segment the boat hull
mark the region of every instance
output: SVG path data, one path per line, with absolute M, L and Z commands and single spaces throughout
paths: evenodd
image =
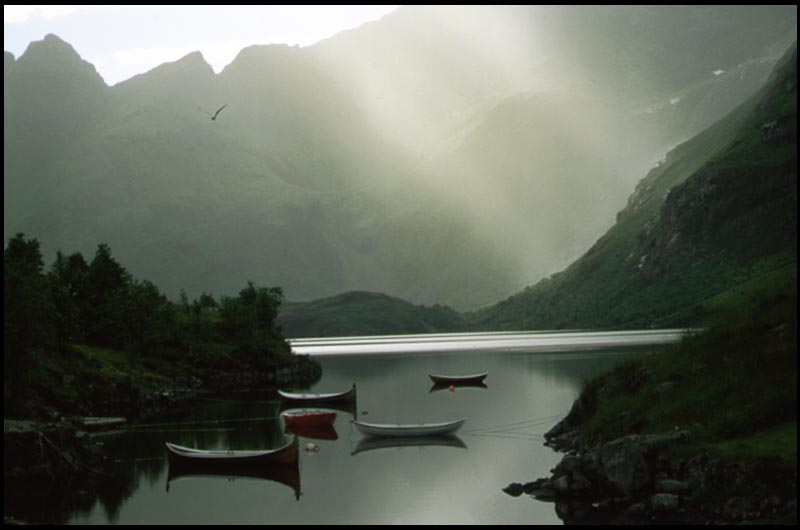
M 327 427 L 332 425 L 338 415 L 334 412 L 308 411 L 302 412 L 284 412 L 282 415 L 286 426 L 290 428 L 314 428 Z
M 352 422 L 362 434 L 375 437 L 404 437 L 427 436 L 435 436 L 451 434 L 457 431 L 464 423 L 466 419 L 448 422 L 424 424 L 378 424 L 353 421 Z
M 356 387 L 354 383 L 352 388 L 347 391 L 338 393 L 290 393 L 279 390 L 278 393 L 284 403 L 320 404 L 321 403 L 347 403 L 354 402 L 356 397 Z
M 292 436 L 291 440 L 285 445 L 276 449 L 263 451 L 203 450 L 185 447 L 169 443 L 165 444 L 167 449 L 170 462 L 183 463 L 189 463 L 198 465 L 219 466 L 232 466 L 262 464 L 293 464 L 297 462 L 299 451 L 296 437 Z

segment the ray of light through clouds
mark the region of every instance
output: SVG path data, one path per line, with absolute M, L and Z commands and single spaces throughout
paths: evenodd
M 18 57 L 29 43 L 52 32 L 71 44 L 112 85 L 198 50 L 218 74 L 244 49 L 252 45 L 281 44 L 309 46 L 307 55 L 348 95 L 354 114 L 344 120 L 354 123 L 366 122 L 371 134 L 384 142 L 388 156 L 379 161 L 399 161 L 404 169 L 385 182 L 370 182 L 368 191 L 394 202 L 396 191 L 434 197 L 443 217 L 460 222 L 459 229 L 470 232 L 486 253 L 515 267 L 520 289 L 531 277 L 547 275 L 565 266 L 609 227 L 628 196 L 625 192 L 650 165 L 622 150 L 621 121 L 607 106 L 612 99 L 593 83 L 591 68 L 576 67 L 575 52 L 550 27 L 547 8 L 480 6 L 415 6 L 397 10 L 397 6 L 192 6 L 44 6 L 4 7 L 4 47 Z M 581 193 L 594 199 L 573 202 L 595 210 L 594 218 L 600 220 L 587 228 L 564 202 Z M 536 244 L 519 245 L 515 242 L 531 240 L 532 226 L 538 230 Z M 442 156 L 467 141 L 466 147 L 448 159 Z M 561 98 L 530 98 L 539 93 L 561 94 Z M 579 177 L 590 171 L 593 177 L 589 182 Z M 521 119 L 537 126 L 523 128 Z M 528 94 L 521 99 L 509 100 L 511 96 Z M 365 24 L 383 17 L 381 24 Z M 361 26 L 358 32 L 341 32 Z M 580 149 L 580 157 L 569 151 Z
M 89 6 L 83 5 L 61 6 L 14 6 L 4 5 L 4 49 L 19 57 L 31 41 L 40 40 L 48 33 L 53 33 L 71 44 L 83 58 L 94 65 L 108 84 L 112 85 L 165 63 L 175 61 L 194 51 L 200 51 L 217 73 L 231 62 L 242 48 L 256 44 L 282 44 L 308 46 L 344 30 L 354 28 L 395 10 L 398 6 L 208 6 Z

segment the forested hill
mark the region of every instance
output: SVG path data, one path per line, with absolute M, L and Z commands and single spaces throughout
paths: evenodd
M 754 306 L 758 299 L 786 291 L 796 291 L 797 249 L 797 56 L 796 45 L 782 58 L 764 89 L 713 126 L 676 148 L 638 184 L 625 209 L 618 214 L 617 223 L 569 268 L 500 303 L 475 314 L 479 327 L 489 329 L 534 329 L 568 327 L 619 327 L 695 325 L 723 308 Z
M 277 321 L 285 335 L 292 338 L 305 337 L 322 337 L 388 334 L 426 333 L 442 331 L 461 331 L 467 328 L 462 315 L 449 307 L 441 306 L 421 306 L 380 293 L 360 292 L 348 292 L 337 296 L 305 303 L 288 303 L 281 308 Z

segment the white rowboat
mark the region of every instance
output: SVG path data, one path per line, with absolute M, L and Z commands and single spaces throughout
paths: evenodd
M 431 436 L 440 435 L 451 434 L 458 430 L 464 423 L 466 419 L 440 423 L 418 424 L 379 424 L 351 421 L 363 434 L 368 436 L 383 437 Z

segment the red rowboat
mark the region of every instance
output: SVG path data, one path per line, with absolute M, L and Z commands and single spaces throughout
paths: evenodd
M 332 425 L 337 415 L 335 412 L 323 411 L 312 411 L 305 410 L 301 411 L 287 411 L 282 414 L 287 427 L 320 427 Z

